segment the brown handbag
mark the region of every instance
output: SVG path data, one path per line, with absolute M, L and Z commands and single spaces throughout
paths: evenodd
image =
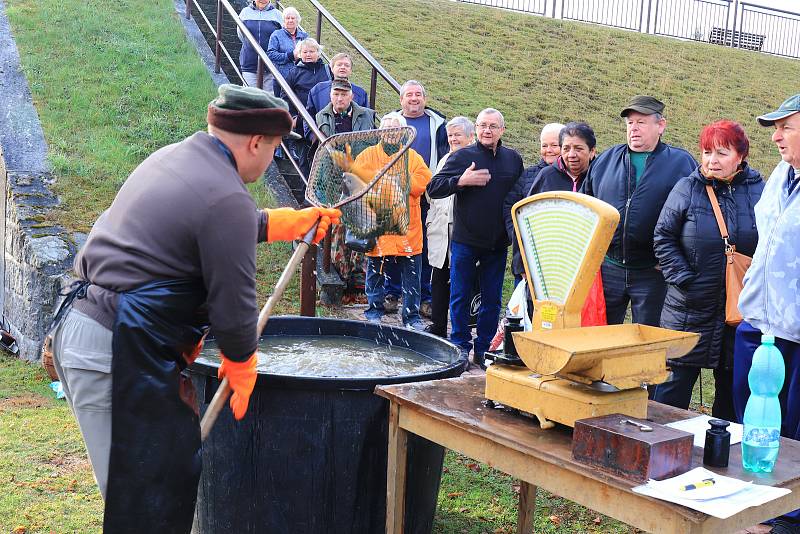
M 726 292 L 725 323 L 731 326 L 737 326 L 743 319 L 738 307 L 739 296 L 742 290 L 744 276 L 752 261 L 751 257 L 736 252 L 735 246 L 728 242 L 729 234 L 715 193 L 711 185 L 705 185 L 725 247 L 726 263 Z

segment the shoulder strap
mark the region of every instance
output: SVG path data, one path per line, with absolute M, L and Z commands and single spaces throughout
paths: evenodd
M 722 237 L 726 242 L 729 236 L 726 224 L 722 215 L 718 201 L 714 191 L 711 185 L 706 185 L 706 190 L 711 201 L 711 205 Z

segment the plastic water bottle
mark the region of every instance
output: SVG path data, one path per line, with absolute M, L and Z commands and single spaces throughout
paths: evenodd
M 762 343 L 755 351 L 748 377 L 748 381 L 751 393 L 746 405 L 743 421 L 742 457 L 744 469 L 753 472 L 772 472 L 779 451 L 781 423 L 781 409 L 778 397 L 785 379 L 785 366 L 781 352 L 774 344 L 774 335 L 762 335 Z

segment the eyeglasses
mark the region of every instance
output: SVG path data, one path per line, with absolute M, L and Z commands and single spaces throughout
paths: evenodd
M 498 131 L 502 129 L 503 128 L 501 125 L 495 124 L 478 123 L 477 125 L 476 123 L 476 128 L 482 130 L 488 129 L 492 131 Z

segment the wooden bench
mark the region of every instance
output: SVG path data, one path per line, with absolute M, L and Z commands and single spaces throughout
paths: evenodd
M 733 41 L 739 48 L 748 50 L 761 51 L 765 40 L 765 35 L 756 34 L 744 32 L 740 32 L 718 27 L 713 27 L 709 37 L 709 43 L 713 44 L 717 44 L 725 46 L 731 46 Z

